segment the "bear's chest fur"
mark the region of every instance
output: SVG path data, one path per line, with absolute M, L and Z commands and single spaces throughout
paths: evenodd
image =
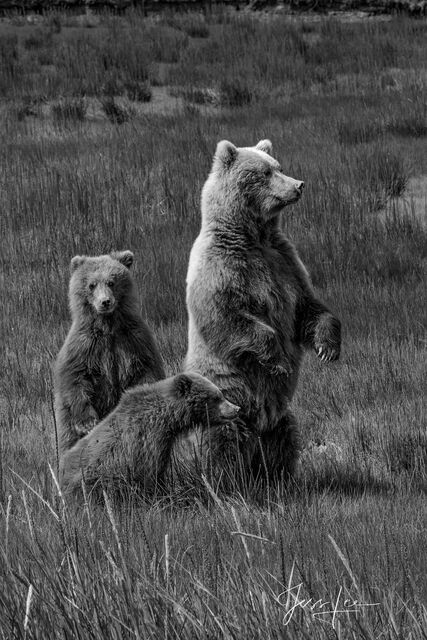
M 90 384 L 92 395 L 91 401 L 100 418 L 105 417 L 117 404 L 127 384 L 132 362 L 132 355 L 126 347 L 126 343 L 121 336 L 109 333 L 94 332 L 91 339 L 86 361 L 86 377 Z
M 257 244 L 249 255 L 247 286 L 254 303 L 254 313 L 260 313 L 265 319 L 279 334 L 288 339 L 293 336 L 294 330 L 293 326 L 297 299 L 297 285 L 285 254 L 267 242 Z

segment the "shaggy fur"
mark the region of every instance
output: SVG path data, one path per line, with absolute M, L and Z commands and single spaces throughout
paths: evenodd
M 135 384 L 155 381 L 164 377 L 162 361 L 152 333 L 140 315 L 132 278 L 129 270 L 133 262 L 133 254 L 128 250 L 98 257 L 75 256 L 71 262 L 71 277 L 69 291 L 69 300 L 72 319 L 72 326 L 57 358 L 54 370 L 55 410 L 59 436 L 59 446 L 61 454 L 68 449 L 116 406 L 124 390 Z
M 252 472 L 256 475 L 266 469 L 271 476 L 293 473 L 300 449 L 300 440 L 295 420 L 288 407 L 296 388 L 304 348 L 313 348 L 322 361 L 336 360 L 340 353 L 340 322 L 315 296 L 308 274 L 294 247 L 281 231 L 280 218 L 285 207 L 300 198 L 304 184 L 284 175 L 279 164 L 272 156 L 272 147 L 268 139 L 251 148 L 237 148 L 226 140 L 218 144 L 211 172 L 202 192 L 202 227 L 191 251 L 187 279 L 187 304 L 189 319 L 189 341 L 185 368 L 206 376 L 218 385 L 227 398 L 241 406 L 244 421 L 252 436 L 242 441 L 241 450 Z
M 87 490 L 98 494 L 101 488 L 118 490 L 135 486 L 146 494 L 150 494 L 164 485 L 165 477 L 170 468 L 172 448 L 179 436 L 198 427 L 203 430 L 225 424 L 236 416 L 239 408 L 226 400 L 220 391 L 212 382 L 194 373 L 175 376 L 150 385 L 139 386 L 125 392 L 116 409 L 100 423 L 86 436 L 81 439 L 63 456 L 61 464 L 61 486 L 65 493 L 79 493 L 83 480 Z

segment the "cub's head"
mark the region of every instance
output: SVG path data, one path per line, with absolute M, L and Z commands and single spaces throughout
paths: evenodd
M 207 207 L 202 208 L 209 208 L 209 201 L 217 193 L 223 193 L 228 202 L 231 211 L 232 200 L 239 199 L 244 206 L 253 210 L 257 214 L 266 219 L 277 214 L 287 206 L 297 201 L 301 196 L 304 185 L 302 181 L 294 179 L 285 175 L 278 161 L 272 157 L 272 143 L 268 140 L 263 140 L 253 147 L 236 148 L 231 142 L 225 140 L 218 143 L 213 162 L 211 173 L 205 187 L 203 197 Z
M 71 311 L 75 313 L 82 309 L 101 316 L 108 316 L 114 313 L 125 297 L 131 292 L 133 284 L 129 270 L 133 262 L 134 257 L 132 251 L 123 251 L 97 257 L 75 256 L 71 261 L 71 277 L 69 290 Z
M 182 420 L 194 424 L 199 423 L 207 425 L 211 425 L 229 421 L 236 417 L 239 411 L 239 407 L 226 400 L 219 388 L 206 378 L 196 373 L 189 372 L 179 374 L 169 379 L 167 392 L 175 404 L 176 401 L 179 412 L 179 416 Z

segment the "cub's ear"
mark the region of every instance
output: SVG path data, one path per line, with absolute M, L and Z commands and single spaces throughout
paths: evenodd
M 174 383 L 176 395 L 179 397 L 184 397 L 189 391 L 192 385 L 192 380 L 188 375 L 184 374 L 178 374 L 175 378 L 175 385 Z
M 86 261 L 86 256 L 76 256 L 72 258 L 70 265 L 70 269 L 71 273 L 72 273 Z
M 273 149 L 271 141 L 267 139 L 263 140 L 262 140 L 254 147 L 258 150 L 262 151 L 270 155 L 272 155 L 273 151 Z
M 230 142 L 226 140 L 218 142 L 214 158 L 214 166 L 219 166 L 227 169 L 231 167 L 235 160 L 238 152 L 236 147 Z
M 110 255 L 112 258 L 118 261 L 122 264 L 129 269 L 132 265 L 134 260 L 134 255 L 131 251 L 127 250 L 123 251 L 117 252 L 112 252 Z

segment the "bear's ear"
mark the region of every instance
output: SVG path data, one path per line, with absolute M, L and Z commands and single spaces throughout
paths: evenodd
M 86 261 L 86 256 L 76 256 L 71 259 L 70 267 L 71 273 L 72 273 Z
M 273 151 L 273 149 L 271 141 L 267 139 L 263 140 L 262 140 L 254 147 L 258 150 L 262 151 L 270 155 L 272 155 Z
M 214 159 L 214 165 L 220 166 L 229 169 L 234 162 L 237 156 L 237 149 L 230 141 L 224 140 L 218 143 L 215 154 Z
M 110 255 L 112 258 L 118 261 L 122 264 L 129 269 L 132 265 L 134 260 L 134 255 L 131 251 L 127 250 L 123 251 L 117 252 L 112 252 Z
M 177 396 L 180 397 L 187 395 L 192 385 L 192 379 L 188 375 L 184 374 L 178 374 L 175 379 L 175 391 Z

